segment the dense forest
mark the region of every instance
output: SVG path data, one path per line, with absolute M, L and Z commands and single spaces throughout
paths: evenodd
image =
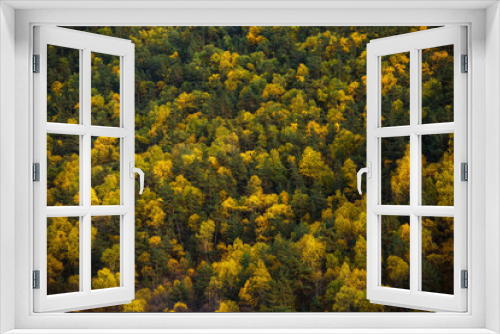
M 88 27 L 76 29 L 133 40 L 136 50 L 135 116 L 136 132 L 136 165 L 146 173 L 144 194 L 136 196 L 136 298 L 132 303 L 94 311 L 137 312 L 363 312 L 403 310 L 370 303 L 366 298 L 366 197 L 356 192 L 356 171 L 366 163 L 366 45 L 370 40 L 425 29 L 427 27 Z M 79 52 L 50 45 L 48 52 L 48 122 L 79 123 Z M 453 121 L 453 48 L 443 47 L 422 51 L 422 117 L 424 123 Z M 422 217 L 423 290 L 453 294 L 453 218 Z M 75 218 L 53 218 L 48 221 L 48 294 L 78 291 L 79 220 Z M 48 134 L 48 205 L 79 205 L 79 137 Z M 422 203 L 433 205 L 453 205 L 453 136 L 444 134 L 422 137 Z M 120 65 L 118 57 L 92 53 L 92 125 L 118 126 L 120 118 Z M 382 221 L 382 285 L 409 289 L 409 217 L 383 216 Z M 115 217 L 94 217 L 92 221 L 92 286 L 95 290 L 119 285 L 119 219 Z M 409 124 L 409 55 L 403 53 L 382 58 L 382 126 Z M 120 204 L 120 140 L 101 137 L 92 139 L 92 205 Z M 409 204 L 409 137 L 382 139 L 382 204 Z

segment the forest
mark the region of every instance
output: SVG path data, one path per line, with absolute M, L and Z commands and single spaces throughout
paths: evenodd
M 136 165 L 146 173 L 144 194 L 136 196 L 135 229 L 136 297 L 130 304 L 90 310 L 100 312 L 380 312 L 409 310 L 373 304 L 366 299 L 366 195 L 356 192 L 356 172 L 366 164 L 366 47 L 369 40 L 421 30 L 428 27 L 77 27 L 73 29 L 129 39 L 135 44 L 135 87 Z M 79 123 L 79 52 L 61 47 L 48 46 L 47 122 Z M 79 218 L 62 218 L 47 220 L 48 294 L 79 291 Z M 447 46 L 422 51 L 422 122 L 453 122 L 453 48 Z M 422 217 L 423 291 L 453 294 L 453 218 Z M 47 135 L 47 205 L 79 205 L 79 136 Z M 422 202 L 426 205 L 453 205 L 453 135 L 422 136 Z M 120 217 L 92 217 L 92 289 L 102 289 L 120 285 Z M 114 56 L 92 53 L 92 125 L 116 126 L 120 125 L 120 59 Z M 382 127 L 409 124 L 409 53 L 382 57 Z M 409 217 L 383 216 L 382 221 L 382 285 L 409 289 Z M 115 138 L 92 138 L 92 205 L 115 205 L 120 203 L 120 141 Z M 382 139 L 382 204 L 409 204 L 409 137 Z

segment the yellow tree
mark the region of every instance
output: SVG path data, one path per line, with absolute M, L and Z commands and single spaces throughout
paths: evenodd
M 309 73 L 309 70 L 302 62 L 297 69 L 296 79 L 297 81 L 304 82 Z
M 48 290 L 53 293 L 74 291 L 78 290 L 78 275 L 77 275 L 79 264 L 79 218 L 56 217 L 48 219 L 47 230 L 47 270 Z
M 257 264 L 256 268 L 251 278 L 246 281 L 244 287 L 240 289 L 239 297 L 245 304 L 253 307 L 257 307 L 260 303 L 265 294 L 270 288 L 269 284 L 272 279 L 263 261 L 259 260 Z
M 229 300 L 224 300 L 220 302 L 220 304 L 219 309 L 215 312 L 225 312 L 223 313 L 232 312 L 238 312 L 240 311 L 237 303 L 233 301 Z
M 337 234 L 337 242 L 346 250 L 351 249 L 355 244 L 359 236 L 364 234 L 366 230 L 366 212 L 362 210 L 360 205 L 348 201 L 344 201 L 334 213 L 335 222 L 334 229 Z
M 409 267 L 408 263 L 404 261 L 404 260 L 397 256 L 392 255 L 387 258 L 387 269 L 388 279 L 392 282 L 391 287 L 399 288 L 403 288 L 403 283 L 409 279 Z
M 120 283 L 120 273 L 113 274 L 108 268 L 102 268 L 104 269 L 97 271 L 97 276 L 92 278 L 92 288 L 95 289 L 103 289 L 107 288 L 118 287 Z
M 349 188 L 344 189 L 344 193 L 354 193 L 357 189 L 357 176 L 356 165 L 349 157 L 344 163 L 343 167 L 341 168 L 343 175 L 344 179 L 349 187 Z
M 333 177 L 333 173 L 326 163 L 323 161 L 321 153 L 316 151 L 312 147 L 308 147 L 303 151 L 302 159 L 299 164 L 299 170 L 301 174 L 309 178 L 319 180 L 323 184 Z
M 443 206 L 454 206 L 454 165 L 453 144 L 453 140 L 451 140 L 450 147 L 448 151 L 444 153 L 442 160 L 441 167 L 441 172 L 437 175 L 436 180 L 436 187 L 438 195 L 438 205 Z
M 120 246 L 119 244 L 115 244 L 110 248 L 106 249 L 103 253 L 101 259 L 110 269 L 110 271 L 114 274 L 115 272 L 115 268 L 119 267 L 120 259 Z
M 196 237 L 200 243 L 202 249 L 205 254 L 208 254 L 213 248 L 213 237 L 215 230 L 215 223 L 214 221 L 209 219 L 210 220 L 204 221 L 202 222 L 199 231 L 196 235 Z
M 326 248 L 324 243 L 310 234 L 306 234 L 301 238 L 297 244 L 302 253 L 302 258 L 303 262 L 307 264 L 309 268 L 314 269 L 314 273 L 313 278 L 315 282 L 316 297 L 320 296 L 319 295 L 319 283 L 322 277 L 321 264 L 325 256 L 325 250 Z
M 320 269 L 321 262 L 324 258 L 325 254 L 325 244 L 320 240 L 316 238 L 310 234 L 305 234 L 298 242 L 298 246 L 302 253 L 302 260 L 310 267 L 316 269 Z
M 397 161 L 397 168 L 395 172 L 391 178 L 391 184 L 392 196 L 397 204 L 402 204 L 406 203 L 409 197 L 410 181 L 410 148 L 408 144 L 403 157 Z
M 135 292 L 135 298 L 131 303 L 123 305 L 123 311 L 126 312 L 147 312 L 148 310 L 148 303 L 151 299 L 151 292 L 149 288 L 144 288 Z

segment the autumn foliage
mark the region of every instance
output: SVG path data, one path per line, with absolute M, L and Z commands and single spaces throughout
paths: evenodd
M 356 192 L 356 171 L 366 164 L 366 45 L 370 40 L 425 28 L 397 27 L 87 27 L 85 31 L 131 39 L 136 48 L 136 165 L 146 173 L 145 192 L 136 198 L 136 299 L 130 304 L 97 311 L 152 312 L 359 312 L 388 311 L 396 309 L 370 303 L 366 298 L 366 200 Z M 78 219 L 53 218 L 48 226 L 49 293 L 78 291 Z M 48 121 L 78 123 L 78 55 L 62 48 L 49 47 L 49 56 L 60 64 L 48 70 Z M 78 138 L 50 136 L 48 140 L 48 205 L 78 205 Z M 453 220 L 423 218 L 425 285 L 428 291 L 449 292 L 453 261 Z M 109 55 L 92 54 L 92 124 L 112 126 L 119 124 L 119 61 Z M 424 200 L 433 205 L 453 205 L 453 137 L 431 138 L 423 166 Z M 119 286 L 119 219 L 106 217 L 92 220 L 93 289 Z M 92 205 L 120 204 L 119 140 L 99 137 L 92 140 Z M 383 218 L 383 285 L 406 288 L 409 283 L 409 221 L 404 217 Z M 405 204 L 409 182 L 409 148 L 403 138 L 390 141 L 383 157 L 383 196 L 392 204 Z M 406 118 L 409 110 L 403 100 L 409 96 L 406 74 L 410 60 L 400 56 L 386 59 L 382 79 L 390 98 L 387 122 Z M 444 96 L 443 76 L 450 58 L 439 52 L 424 65 L 426 83 L 435 95 Z M 454 108 L 449 99 L 432 108 L 437 96 L 427 93 L 425 111 L 436 123 Z

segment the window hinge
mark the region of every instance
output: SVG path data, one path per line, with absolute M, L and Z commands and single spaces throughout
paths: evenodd
M 468 287 L 468 271 L 466 270 L 461 270 L 461 288 L 463 289 L 467 289 Z
M 33 57 L 33 73 L 40 73 L 40 55 L 38 54 L 34 54 Z
M 461 181 L 468 181 L 468 164 L 466 163 L 461 163 Z
M 34 270 L 33 273 L 33 286 L 32 284 L 33 289 L 40 289 L 40 271 L 38 270 Z
M 461 73 L 468 73 L 468 55 L 463 54 L 462 56 L 461 54 Z
M 34 163 L 32 173 L 33 173 L 32 178 L 34 182 L 39 182 L 40 180 L 40 163 Z

